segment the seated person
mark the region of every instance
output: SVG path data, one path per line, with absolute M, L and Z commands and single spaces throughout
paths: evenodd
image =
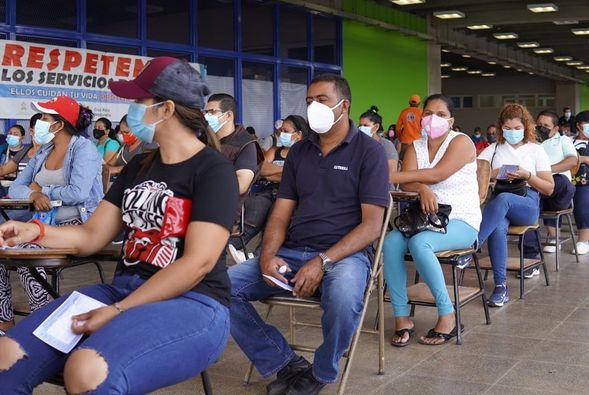
M 453 119 L 453 105 L 451 99 L 435 93 L 424 101 L 421 124 L 427 135 L 427 139 L 417 139 L 406 149 L 402 171 L 393 174 L 393 181 L 406 191 L 418 192 L 423 213 L 438 213 L 438 204 L 445 204 L 453 206 L 445 234 L 427 230 L 408 238 L 398 230 L 392 231 L 387 237 L 383 248 L 384 258 L 384 274 L 388 285 L 395 318 L 395 334 L 391 341 L 392 345 L 401 347 L 408 345 L 415 324 L 409 319 L 409 308 L 407 296 L 405 254 L 409 251 L 413 258 L 416 269 L 434 295 L 438 311 L 438 322 L 425 336 L 420 337 L 420 343 L 430 345 L 440 345 L 454 337 L 461 328 L 456 328 L 454 309 L 447 290 L 442 269 L 435 253 L 442 250 L 470 248 L 476 242 L 481 218 L 478 195 L 476 152 L 473 142 L 467 135 L 452 130 Z
M 536 120 L 536 127 L 537 137 L 550 160 L 554 188 L 552 194 L 540 197 L 540 210 L 555 211 L 566 209 L 571 207 L 572 202 L 575 191 L 570 170 L 577 165 L 577 152 L 572 141 L 569 137 L 560 134 L 558 130 L 558 115 L 551 111 L 545 110 L 540 112 Z M 524 257 L 529 258 L 535 258 L 539 256 L 538 241 L 535 232 L 528 232 L 524 237 Z M 552 219 L 544 219 L 548 239 L 543 251 L 549 253 L 556 253 L 556 221 Z M 538 274 L 540 269 L 536 268 L 525 272 L 526 279 Z
M 481 164 L 493 180 L 497 178 L 503 165 L 517 166 L 516 171 L 506 172 L 505 179 L 510 181 L 525 180 L 527 185 L 524 189 L 524 196 L 509 192 L 498 193 L 496 187 L 495 192 L 485 207 L 479 233 L 479 246 L 488 239 L 489 255 L 493 269 L 495 288 L 488 300 L 489 307 L 502 307 L 509 299 L 506 278 L 506 268 L 508 256 L 507 233 L 510 225 L 521 226 L 536 224 L 539 218 L 540 194 L 548 196 L 552 194 L 554 187 L 549 158 L 541 146 L 536 143 L 536 133 L 534 121 L 527 109 L 519 104 L 507 104 L 500 113 L 497 131 L 497 142 L 489 146 L 477 158 L 485 163 Z M 479 188 L 479 194 L 486 194 L 485 188 Z
M 8 147 L 6 154 L 4 156 L 4 161 L 0 168 L 0 177 L 5 178 L 12 179 L 16 177 L 21 161 L 25 166 L 30 157 L 29 152 L 32 148 L 32 144 L 24 144 L 25 130 L 21 125 L 14 125 L 8 129 L 6 139 Z
M 574 176 L 573 181 L 575 185 L 574 208 L 575 223 L 578 230 L 577 243 L 577 251 L 580 256 L 589 253 L 589 157 L 589 151 L 588 147 L 589 133 L 589 111 L 582 111 L 576 115 L 576 126 L 578 132 L 574 141 L 574 145 L 579 156 L 580 165 L 577 172 Z M 571 253 L 575 253 L 574 249 Z
M 307 113 L 311 129 L 316 132 L 292 147 L 286 159 L 278 196 L 266 226 L 260 257 L 233 266 L 228 270 L 232 288 L 231 319 L 231 335 L 265 379 L 277 373 L 277 379 L 267 386 L 268 394 L 317 394 L 326 384 L 335 382 L 338 375 L 339 361 L 348 346 L 359 323 L 365 289 L 370 273 L 370 262 L 368 251 L 382 228 L 384 211 L 388 203 L 388 168 L 384 151 L 381 145 L 358 130 L 349 119 L 351 94 L 347 81 L 340 76 L 326 74 L 316 77 L 310 84 L 307 94 Z M 294 285 L 294 296 L 303 298 L 315 295 L 320 297 L 323 309 L 322 326 L 324 337 L 322 345 L 317 349 L 312 365 L 294 352 L 279 331 L 262 320 L 251 302 L 285 292 L 272 282 L 262 278 L 263 273 Z
M 128 127 L 127 120 L 127 114 L 121 120 L 117 128 L 118 128 L 117 140 L 122 141 L 120 150 L 105 164 L 110 168 L 111 175 L 115 175 L 119 174 L 125 165 L 130 162 L 132 158 L 147 151 L 155 149 L 158 144 L 149 144 L 137 138 Z
M 261 166 L 260 175 L 263 178 L 255 183 L 250 194 L 244 199 L 244 217 L 245 221 L 243 240 L 246 245 L 262 230 L 276 197 L 282 176 L 283 164 L 292 145 L 308 136 L 310 132 L 310 128 L 303 117 L 296 115 L 290 115 L 284 119 L 281 125 L 279 139 L 281 143 L 280 147 L 273 146 L 264 153 L 265 160 Z M 240 238 L 235 236 L 229 239 L 228 250 L 236 263 L 244 262 L 247 258 L 242 250 L 244 247 Z M 248 258 L 252 258 L 254 254 L 250 253 Z
M 41 146 L 35 156 L 30 159 L 27 167 L 21 171 L 9 189 L 9 197 L 17 199 L 31 199 L 36 212 L 51 212 L 53 224 L 58 226 L 83 223 L 87 220 L 103 197 L 101 177 L 101 159 L 91 141 L 80 136 L 90 124 L 92 119 L 92 112 L 69 97 L 60 96 L 47 102 L 33 102 L 34 107 L 43 114 L 34 126 L 34 141 Z M 9 276 L 5 266 L 0 265 L 0 330 L 5 330 L 14 325 Z M 48 302 L 48 294 L 24 267 L 19 267 L 17 271 L 28 298 L 31 311 L 37 310 Z M 62 207 L 53 209 L 51 201 L 61 201 Z M 38 269 L 42 276 L 46 277 L 44 269 Z
M 0 387 L 3 393 L 29 393 L 33 387 L 63 370 L 67 393 L 144 394 L 188 379 L 204 370 L 222 355 L 229 335 L 229 302 L 230 284 L 221 255 L 228 238 L 238 200 L 238 189 L 232 165 L 222 155 L 206 145 L 211 138 L 201 111 L 208 90 L 197 71 L 185 62 L 170 57 L 159 57 L 151 60 L 133 81 L 109 81 L 110 89 L 118 96 L 134 100 L 129 109 L 129 125 L 142 140 L 161 142 L 159 151 L 135 157 L 124 169 L 89 221 L 82 225 L 58 228 L 31 223 L 10 222 L 0 227 L 0 245 L 12 245 L 18 237 L 27 242 L 36 239 L 45 247 L 76 247 L 82 255 L 90 255 L 100 250 L 125 228 L 127 237 L 112 285 L 102 284 L 82 288 L 79 292 L 107 305 L 73 317 L 71 330 L 84 336 L 77 348 L 66 355 L 34 337 L 33 330 L 65 301 L 65 295 L 23 319 L 0 340 Z
M 115 154 L 120 150 L 120 145 L 116 138 L 116 132 L 112 127 L 112 123 L 106 118 L 99 118 L 95 123 L 95 127 L 93 131 L 93 136 L 96 140 L 96 147 L 102 158 L 105 163 L 115 156 Z
M 393 143 L 389 140 L 380 136 L 379 133 L 383 131 L 383 122 L 376 106 L 370 106 L 372 107 L 360 116 L 359 125 L 358 129 L 362 132 L 373 138 L 381 144 L 385 150 L 389 166 L 389 178 L 390 188 L 394 190 L 394 184 L 392 180 L 393 173 L 397 172 L 397 167 L 399 159 L 399 156 Z

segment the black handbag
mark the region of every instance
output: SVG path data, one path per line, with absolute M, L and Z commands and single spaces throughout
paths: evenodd
M 493 191 L 495 195 L 502 193 L 512 193 L 521 196 L 526 196 L 528 188 L 526 180 L 522 179 L 517 179 L 512 181 L 504 180 L 496 180 L 496 184 Z
M 438 204 L 438 212 L 434 214 L 426 214 L 421 211 L 420 201 L 413 201 L 401 210 L 400 215 L 394 219 L 394 225 L 405 237 L 409 238 L 422 231 L 429 230 L 445 234 L 449 220 L 449 216 L 452 209 L 451 205 L 443 204 Z

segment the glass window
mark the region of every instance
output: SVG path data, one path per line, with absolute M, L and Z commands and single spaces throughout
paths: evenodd
M 449 98 L 452 100 L 452 101 L 454 108 L 461 108 L 461 97 L 459 96 L 453 96 Z
M 17 35 L 16 38 L 17 41 L 22 41 L 36 43 L 51 45 L 61 46 L 74 47 L 78 47 L 78 42 L 73 40 L 67 40 L 48 38 L 44 37 L 32 36 Z
M 243 62 L 242 67 L 242 72 L 243 76 L 242 83 L 242 104 L 243 124 L 245 127 L 250 126 L 254 127 L 259 137 L 264 137 L 272 133 L 274 124 L 273 85 L 274 70 L 272 64 L 247 62 Z
M 197 24 L 198 30 L 198 40 L 199 46 L 203 47 L 219 49 L 234 50 L 233 9 L 233 2 L 221 0 L 198 0 Z
M 555 106 L 555 100 L 554 96 L 550 95 L 538 95 L 538 107 L 549 108 L 554 108 Z
M 313 78 L 314 78 L 319 75 L 326 74 L 332 74 L 341 75 L 341 72 L 338 70 L 324 69 L 320 68 L 316 68 L 314 69 Z
M 138 47 L 131 47 L 99 43 L 87 42 L 87 49 L 95 50 L 105 52 L 134 55 L 139 55 L 140 53 Z
M 282 65 L 280 69 L 280 112 L 282 118 L 292 114 L 300 115 L 306 118 L 306 103 L 307 81 L 308 69 Z
M 87 15 L 86 20 L 88 32 L 133 38 L 138 38 L 138 23 L 137 0 L 87 0 Z
M 316 15 L 313 18 L 314 60 L 315 62 L 336 64 L 337 58 L 336 52 L 337 46 L 337 21 L 333 18 L 328 18 Z
M 502 105 L 504 105 L 510 103 L 516 103 L 516 99 L 515 95 L 506 95 L 502 96 L 502 101 L 501 99 Z
M 518 102 L 523 105 L 527 107 L 536 107 L 536 96 L 534 95 L 519 95 L 518 98 Z
M 496 102 L 496 96 L 492 95 L 480 95 L 479 98 L 479 107 L 482 108 L 495 108 L 497 107 Z
M 161 0 L 148 0 L 146 5 L 147 21 L 147 38 L 150 40 L 172 42 L 180 44 L 190 44 L 190 31 L 189 0 L 177 0 L 173 1 Z
M 280 56 L 286 58 L 305 60 L 307 60 L 307 16 L 302 10 L 282 5 L 280 11 Z
M 77 29 L 77 0 L 27 0 L 15 2 L 16 6 L 16 22 L 18 24 L 73 30 Z
M 462 104 L 463 108 L 472 108 L 473 106 L 473 97 L 471 96 L 464 96 L 462 99 Z
M 184 52 L 173 51 L 161 50 L 163 49 L 148 48 L 147 51 L 147 56 L 152 57 L 165 56 L 174 57 L 179 59 L 183 59 L 189 61 L 191 61 L 191 54 Z
M 234 74 L 235 76 L 234 61 L 231 59 L 226 59 L 207 57 L 200 56 L 198 62 L 198 63 L 204 65 L 206 69 L 206 82 L 212 94 L 217 93 L 226 93 L 234 96 Z
M 273 29 L 272 4 L 262 3 L 255 0 L 242 0 L 242 22 L 241 26 L 242 38 L 242 51 L 265 55 L 273 55 Z

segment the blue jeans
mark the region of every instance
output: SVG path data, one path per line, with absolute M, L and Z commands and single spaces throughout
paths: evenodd
M 110 394 L 145 393 L 186 380 L 200 373 L 219 358 L 225 347 L 229 333 L 229 311 L 225 306 L 207 296 L 192 291 L 175 298 L 131 308 L 115 317 L 96 332 L 82 339 L 76 349 L 85 348 L 94 350 L 103 357 L 108 366 L 108 375 L 105 381 L 87 394 Z M 35 328 L 60 305 L 67 296 L 63 296 L 28 316 L 8 332 L 7 336 L 15 340 L 24 351 L 27 357 L 19 360 L 8 370 L 0 372 L 0 386 L 2 393 L 31 393 L 34 387 L 62 370 L 68 356 L 46 344 L 32 334 Z M 135 275 L 119 275 L 114 278 L 112 285 L 95 285 L 84 288 L 79 291 L 106 304 L 111 304 L 121 300 L 146 281 Z
M 386 238 L 383 249 L 384 257 L 384 275 L 388 286 L 395 317 L 404 317 L 409 316 L 409 309 L 406 289 L 407 277 L 405 262 L 405 255 L 408 250 L 413 258 L 416 269 L 430 289 L 435 299 L 439 317 L 455 312 L 448 294 L 442 269 L 434 252 L 452 249 L 462 249 L 471 247 L 477 239 L 477 231 L 471 226 L 460 220 L 451 220 L 448 224 L 446 234 L 429 231 L 419 233 L 410 238 L 406 238 L 397 230 L 392 231 Z
M 508 255 L 507 238 L 507 232 L 510 225 L 521 226 L 537 224 L 539 216 L 539 193 L 529 188 L 526 196 L 520 196 L 509 193 L 502 193 L 495 196 L 487 203 L 483 212 L 482 221 L 479 233 L 479 246 L 488 238 L 488 248 L 494 275 L 494 281 L 496 285 L 506 283 L 506 268 Z
M 576 226 L 579 230 L 585 229 L 589 229 L 589 186 L 577 186 L 576 191 L 574 197 L 574 214 Z
M 354 332 L 358 328 L 360 315 L 363 307 L 363 297 L 370 271 L 370 261 L 364 252 L 358 252 L 339 261 L 332 270 L 325 274 L 319 287 L 321 305 L 323 312 L 321 323 L 323 335 L 323 343 L 316 349 L 313 366 L 313 373 L 316 379 L 324 383 L 332 383 L 336 381 L 338 373 L 338 362 L 349 346 Z M 250 302 L 285 293 L 283 289 L 268 286 L 263 279 L 257 257 L 229 268 L 229 276 L 232 284 L 231 333 L 237 343 L 247 356 L 254 364 L 263 377 L 269 377 L 283 368 L 294 358 L 295 354 L 282 334 L 274 327 L 264 322 Z M 277 255 L 286 261 L 293 272 L 287 276 L 288 280 L 308 261 L 320 253 L 307 248 L 291 249 L 282 247 Z

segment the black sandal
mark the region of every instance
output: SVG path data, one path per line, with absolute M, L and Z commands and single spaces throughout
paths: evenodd
M 395 342 L 395 341 L 391 339 L 391 345 L 397 347 L 404 347 L 408 345 L 411 338 L 411 336 L 414 332 L 414 328 L 404 328 L 394 332 L 394 336 L 399 337 L 402 339 L 404 336 L 406 332 L 409 336 L 405 342 L 399 341 L 401 342 Z
M 439 343 L 431 343 L 425 342 L 421 339 L 419 339 L 419 343 L 424 345 L 433 346 L 443 345 L 453 338 L 458 335 L 456 326 L 450 333 L 443 333 L 435 331 L 435 328 L 430 329 L 424 339 L 442 339 L 443 341 Z M 460 330 L 462 334 L 464 330 L 464 325 L 461 324 Z

